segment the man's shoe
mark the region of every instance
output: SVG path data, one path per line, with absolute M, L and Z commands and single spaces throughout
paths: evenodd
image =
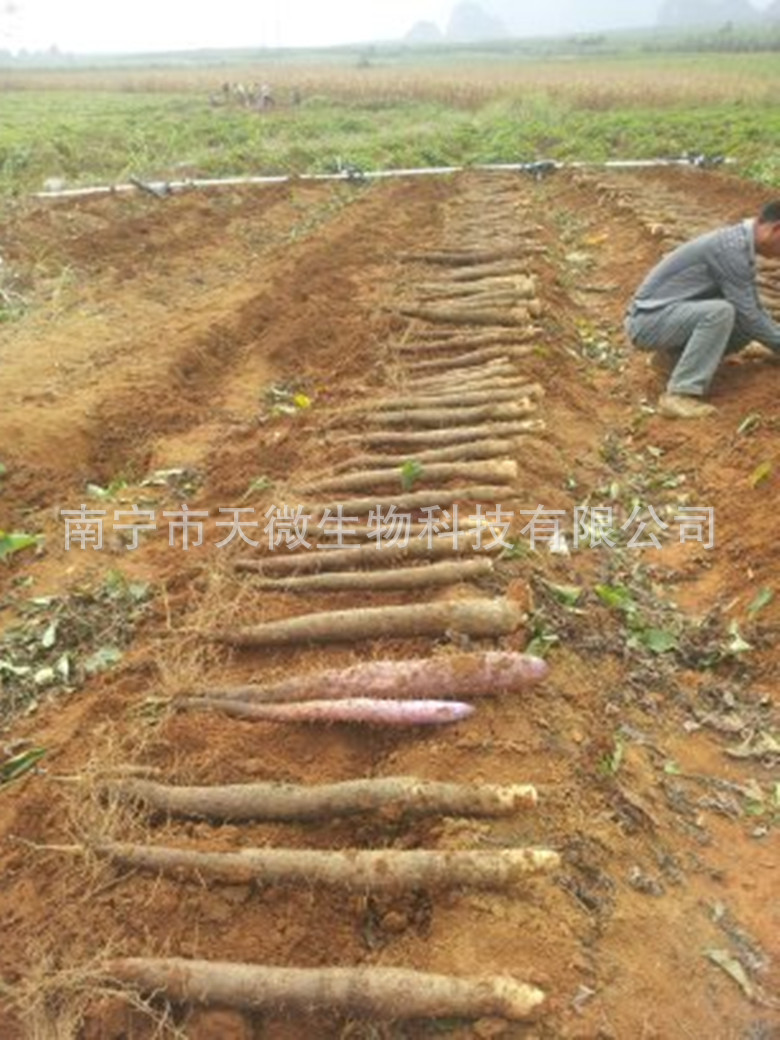
M 659 398 L 658 407 L 658 414 L 668 418 L 692 419 L 703 418 L 713 414 L 717 411 L 713 405 L 704 403 L 694 396 L 670 393 L 666 393 Z
M 775 352 L 770 348 L 760 343 L 751 340 L 736 356 L 741 359 L 750 360 L 773 360 L 776 356 Z

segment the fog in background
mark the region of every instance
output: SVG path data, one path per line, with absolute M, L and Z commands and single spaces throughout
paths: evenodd
M 500 0 L 455 4 L 438 0 L 219 0 L 215 3 L 186 0 L 0 0 L 0 47 L 9 50 L 45 50 L 54 47 L 65 53 L 125 52 L 240 47 L 304 47 L 414 39 L 426 42 L 438 39 L 480 40 L 507 35 L 520 36 L 577 33 L 708 21 L 712 24 L 757 19 L 771 6 L 780 15 L 780 0 L 669 0 Z

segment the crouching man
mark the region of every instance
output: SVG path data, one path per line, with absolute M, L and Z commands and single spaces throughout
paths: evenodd
M 635 294 L 626 316 L 625 329 L 630 340 L 638 349 L 656 352 L 652 362 L 670 373 L 666 391 L 659 400 L 659 414 L 675 418 L 699 418 L 714 413 L 714 407 L 702 401 L 724 355 L 739 351 L 751 341 L 757 341 L 780 355 L 780 324 L 773 321 L 760 304 L 756 283 L 756 254 L 769 258 L 780 258 L 780 200 L 766 204 L 756 219 L 750 219 L 704 234 L 676 248 L 652 269 Z

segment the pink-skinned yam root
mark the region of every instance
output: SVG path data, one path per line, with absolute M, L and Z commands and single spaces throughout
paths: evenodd
M 235 717 L 285 723 L 326 723 L 341 722 L 371 724 L 379 726 L 404 727 L 438 725 L 458 722 L 470 716 L 475 710 L 472 705 L 455 701 L 411 700 L 395 700 L 363 698 L 300 701 L 296 703 L 263 703 L 235 700 L 199 698 L 183 703 L 192 708 L 213 708 Z
M 203 689 L 196 692 L 199 697 L 269 703 L 308 700 L 346 699 L 355 697 L 378 699 L 390 698 L 423 700 L 487 696 L 518 691 L 542 681 L 548 673 L 548 665 L 541 658 L 514 652 L 493 651 L 479 654 L 456 654 L 417 659 L 371 661 L 340 670 L 335 669 L 290 677 L 277 683 Z

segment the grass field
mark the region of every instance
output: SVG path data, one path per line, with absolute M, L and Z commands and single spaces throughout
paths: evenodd
M 741 162 L 746 175 L 770 183 L 780 182 L 780 92 L 773 53 L 625 53 L 586 57 L 559 55 L 541 59 L 498 53 L 488 60 L 483 54 L 420 56 L 330 54 L 326 58 L 267 58 L 263 63 L 39 69 L 9 68 L 0 73 L 0 191 L 5 194 L 39 190 L 47 178 L 60 178 L 70 186 L 121 181 L 131 174 L 149 178 L 328 172 L 347 162 L 365 169 L 487 162 L 666 157 L 688 152 L 729 155 Z M 222 82 L 270 82 L 278 102 L 272 111 L 256 112 L 221 97 Z

